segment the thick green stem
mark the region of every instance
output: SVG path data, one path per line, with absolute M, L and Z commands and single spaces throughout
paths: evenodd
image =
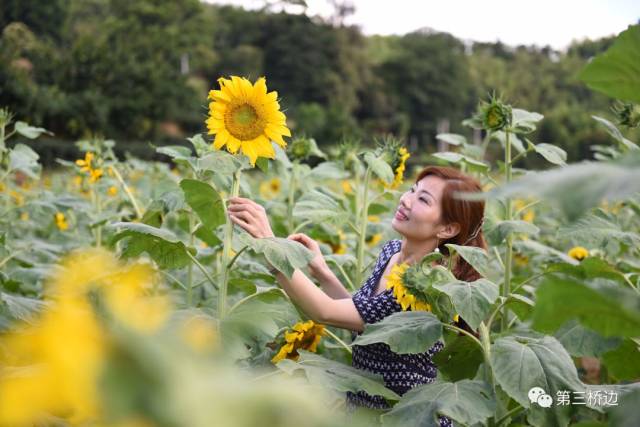
M 218 318 L 221 319 L 224 317 L 226 308 L 226 301 L 228 284 L 230 269 L 229 267 L 231 255 L 231 249 L 233 233 L 233 223 L 226 214 L 226 222 L 224 232 L 223 250 L 221 264 L 221 270 L 222 279 L 218 291 Z M 239 168 L 233 175 L 230 197 L 237 197 L 239 193 L 239 188 L 241 171 Z
M 187 277 L 187 306 L 192 307 L 193 273 L 193 263 L 188 264 Z M 188 212 L 188 219 L 189 241 L 189 248 L 193 247 L 195 242 L 194 229 L 194 223 L 193 212 Z
M 504 263 L 505 271 L 502 294 L 505 301 L 510 295 L 513 251 L 513 237 L 511 233 L 509 233 L 506 238 L 506 250 Z M 505 182 L 508 184 L 512 179 L 512 168 L 511 149 L 510 130 L 505 130 Z M 505 304 L 502 310 L 501 323 L 501 331 L 507 330 L 508 324 L 508 309 Z M 511 200 L 508 196 L 505 202 L 505 220 L 512 220 L 512 205 Z
M 114 165 L 110 166 L 111 170 L 127 195 L 133 206 L 136 213 L 136 216 L 138 220 L 142 219 L 143 215 L 142 211 L 139 206 L 138 203 L 129 186 L 127 185 L 122 176 Z
M 370 167 L 367 165 L 362 191 L 361 205 L 358 206 L 360 215 L 360 219 L 358 225 L 359 232 L 358 233 L 358 239 L 355 278 L 354 283 L 355 287 L 361 284 L 363 273 L 363 267 L 365 251 L 365 245 L 366 233 L 368 218 L 368 197 L 369 185 L 372 172 Z
M 295 199 L 296 181 L 296 165 L 295 162 L 292 166 L 291 174 L 289 184 L 288 194 L 287 201 L 287 227 L 290 234 L 292 234 L 296 232 L 293 215 L 293 211 Z
M 331 331 L 327 328 L 323 329 L 328 336 L 329 336 L 340 345 L 350 354 L 352 354 L 352 350 L 350 346 L 348 345 Z

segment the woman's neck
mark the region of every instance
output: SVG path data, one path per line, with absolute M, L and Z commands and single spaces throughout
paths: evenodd
M 398 258 L 398 264 L 405 263 L 411 264 L 421 260 L 426 255 L 434 251 L 437 244 L 437 240 L 420 241 L 418 242 L 410 240 L 405 237 L 402 242 L 402 243 Z

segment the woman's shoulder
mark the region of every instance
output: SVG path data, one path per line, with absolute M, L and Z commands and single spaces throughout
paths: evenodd
M 382 247 L 378 258 L 378 262 L 381 263 L 385 262 L 389 259 L 396 253 L 400 250 L 401 246 L 402 240 L 398 239 L 393 239 L 384 243 Z

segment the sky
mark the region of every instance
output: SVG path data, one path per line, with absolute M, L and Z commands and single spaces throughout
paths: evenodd
M 619 33 L 640 20 L 640 0 L 458 0 L 352 0 L 357 11 L 345 23 L 359 25 L 365 34 L 400 35 L 425 27 L 452 34 L 459 39 L 488 42 L 500 41 L 508 45 L 533 44 L 540 46 L 549 45 L 558 50 L 564 49 L 574 40 L 594 39 Z M 309 15 L 330 16 L 333 10 L 328 0 L 307 0 Z M 248 8 L 261 8 L 266 0 L 204 0 L 210 3 L 239 5 Z

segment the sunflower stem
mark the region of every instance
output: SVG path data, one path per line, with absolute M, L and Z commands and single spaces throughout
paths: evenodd
M 352 354 L 352 350 L 349 345 L 348 345 L 336 335 L 331 331 L 327 328 L 323 329 L 327 334 L 329 336 L 339 344 L 343 347 L 346 348 L 344 349 L 350 353 L 348 354 Z
M 505 268 L 505 272 L 502 293 L 503 299 L 506 301 L 510 295 L 513 251 L 513 237 L 512 233 L 508 233 L 506 237 L 506 250 L 504 264 Z M 510 132 L 507 128 L 505 131 L 505 182 L 508 184 L 512 179 L 512 169 L 511 146 Z M 502 309 L 501 324 L 500 331 L 505 331 L 508 327 L 508 308 L 505 304 Z M 505 201 L 505 219 L 508 221 L 512 219 L 512 202 L 510 197 L 507 197 Z
M 187 270 L 187 306 L 190 307 L 192 306 L 193 274 L 193 263 L 189 263 Z M 194 232 L 194 221 L 193 214 L 190 210 L 188 213 L 189 245 L 190 247 L 194 246 L 195 239 Z
M 372 172 L 371 167 L 367 166 L 362 192 L 361 206 L 359 206 L 360 219 L 358 224 L 359 230 L 357 250 L 356 268 L 355 275 L 354 285 L 358 286 L 362 280 L 365 249 L 365 243 L 368 214 L 368 193 L 370 180 Z
M 218 296 L 218 318 L 221 319 L 225 316 L 227 291 L 230 269 L 231 248 L 233 233 L 233 223 L 227 214 L 225 216 L 226 222 L 224 232 L 223 250 L 221 264 L 222 272 L 222 279 L 219 287 Z M 239 169 L 234 172 L 232 182 L 230 197 L 237 197 L 239 193 L 239 188 L 241 169 Z M 225 213 L 226 214 L 226 204 L 225 206 Z
M 120 184 L 127 195 L 133 206 L 136 213 L 136 216 L 138 220 L 142 219 L 143 215 L 142 211 L 139 206 L 138 203 L 129 186 L 127 185 L 122 176 L 115 166 L 111 165 L 111 170 Z
M 287 228 L 290 234 L 295 233 L 297 229 L 295 228 L 294 223 L 293 212 L 296 182 L 296 163 L 293 163 L 290 176 L 288 193 L 287 202 Z

